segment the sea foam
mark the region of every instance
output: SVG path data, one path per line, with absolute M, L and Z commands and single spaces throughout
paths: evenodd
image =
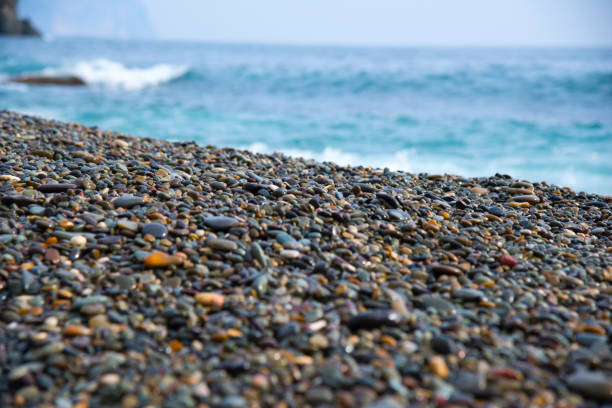
M 89 61 L 82 61 L 75 64 L 65 65 L 59 68 L 48 68 L 42 71 L 44 76 L 74 76 L 80 78 L 89 85 L 113 89 L 128 90 L 139 90 L 169 82 L 182 76 L 189 71 L 189 67 L 185 65 L 157 64 L 149 67 L 141 68 L 129 68 L 118 62 L 106 59 L 97 59 Z

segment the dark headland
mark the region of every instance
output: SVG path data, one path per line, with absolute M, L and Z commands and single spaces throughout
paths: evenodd
M 438 406 L 447 407 L 596 407 L 612 402 L 612 200 L 608 197 L 575 192 L 567 188 L 518 180 L 505 175 L 477 178 L 400 172 L 338 165 L 216 147 L 135 137 L 3 111 L 0 117 L 0 407 L 243 407 L 362 406 L 381 408 Z
M 20 19 L 17 14 L 17 6 L 18 0 L 0 0 L 0 35 L 29 36 L 41 36 L 37 29 L 33 27 L 29 20 L 25 19 Z

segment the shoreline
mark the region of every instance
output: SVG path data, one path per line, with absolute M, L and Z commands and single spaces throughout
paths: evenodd
M 0 406 L 71 403 L 75 406 L 194 406 L 347 406 L 394 407 L 438 404 L 442 406 L 516 405 L 593 407 L 612 400 L 612 197 L 581 193 L 543 183 L 520 181 L 504 176 L 469 178 L 452 175 L 415 174 L 347 166 L 225 148 L 137 137 L 1 111 L 0 124 L 0 346 Z

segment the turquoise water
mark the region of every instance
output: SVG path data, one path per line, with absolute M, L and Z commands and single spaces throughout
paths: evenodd
M 491 49 L 302 47 L 65 39 L 46 40 L 6 38 L 0 39 L 0 82 L 11 76 L 32 73 L 51 75 L 78 75 L 91 85 L 83 88 L 45 87 L 0 83 L 0 108 L 24 112 L 67 121 L 75 121 L 136 135 L 244 148 L 264 152 L 278 151 L 307 158 L 420 172 L 449 173 L 471 176 L 488 176 L 499 172 L 534 181 L 545 181 L 589 192 L 612 194 L 612 49 Z

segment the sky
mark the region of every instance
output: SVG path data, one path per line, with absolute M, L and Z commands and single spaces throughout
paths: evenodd
M 298 0 L 141 0 L 147 10 L 158 38 L 220 42 L 302 44 L 358 45 L 493 46 L 612 46 L 612 0 Z

